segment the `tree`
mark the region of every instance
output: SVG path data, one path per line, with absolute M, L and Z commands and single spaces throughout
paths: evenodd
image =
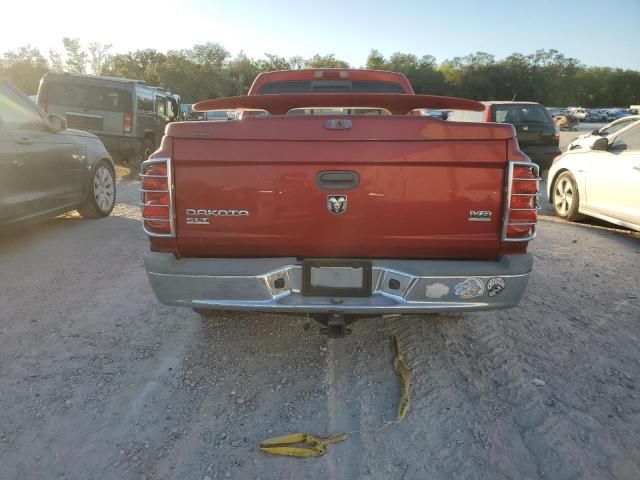
M 342 60 L 336 59 L 334 54 L 322 55 L 316 54 L 312 58 L 305 60 L 305 68 L 349 68 L 349 64 Z
M 305 68 L 305 61 L 303 57 L 301 56 L 293 56 L 288 61 L 290 69 L 294 70 L 301 69 Z
M 90 57 L 89 61 L 91 68 L 91 72 L 96 75 L 103 75 L 106 69 L 107 63 L 110 57 L 108 53 L 112 46 L 111 44 L 101 44 L 96 42 L 92 42 L 88 45 L 89 57 Z
M 259 68 L 256 62 L 249 58 L 242 50 L 240 53 L 227 64 L 227 71 L 234 85 L 233 90 L 233 95 L 242 95 L 247 93 L 251 84 L 259 72 Z
M 264 72 L 268 71 L 287 70 L 291 69 L 291 64 L 283 57 L 268 53 L 265 53 L 266 60 L 259 60 L 258 63 L 259 69 Z
M 86 66 L 88 58 L 87 53 L 83 51 L 79 39 L 74 39 L 67 37 L 63 37 L 63 44 L 66 55 L 66 65 L 67 71 L 74 73 L 86 73 Z
M 443 94 L 447 92 L 447 87 L 444 74 L 438 70 L 436 59 L 431 55 L 424 55 L 419 58 L 415 55 L 398 52 L 393 53 L 388 61 L 378 50 L 373 49 L 369 54 L 366 64 L 367 68 L 382 70 L 389 70 L 401 73 L 405 75 L 412 85 L 416 93 L 435 94 Z
M 153 85 L 159 84 L 158 68 L 166 62 L 167 57 L 171 52 L 166 55 L 153 49 L 146 49 L 124 54 L 116 54 L 111 57 L 108 68 L 105 73 L 116 76 L 135 79 L 143 80 Z
M 445 60 L 440 65 L 432 55 L 396 52 L 387 58 L 373 48 L 366 59 L 366 68 L 397 71 L 405 75 L 417 93 L 458 96 L 483 100 L 530 100 L 553 106 L 580 105 L 586 107 L 626 106 L 640 103 L 640 72 L 606 67 L 588 67 L 554 49 L 547 50 L 541 49 L 529 54 L 514 53 L 501 60 L 486 52 L 478 52 Z M 233 57 L 222 45 L 212 42 L 195 45 L 190 49 L 174 50 L 165 53 L 152 49 L 137 50 L 126 53 L 109 54 L 111 46 L 92 42 L 83 50 L 79 39 L 63 38 L 64 52 L 49 50 L 48 60 L 36 49 L 28 46 L 3 53 L 0 59 L 0 77 L 9 79 L 28 94 L 36 93 L 41 76 L 48 70 L 82 72 L 89 66 L 91 72 L 136 79 L 179 93 L 184 101 L 188 103 L 215 97 L 246 94 L 255 77 L 261 72 L 307 68 L 348 68 L 348 63 L 331 54 L 318 54 L 306 59 L 297 55 L 289 58 L 269 53 L 258 59 L 252 59 L 242 52 Z
M 369 69 L 384 70 L 387 66 L 385 58 L 378 50 L 372 49 L 367 59 L 366 64 L 366 68 Z
M 61 74 L 64 70 L 64 62 L 62 58 L 62 54 L 52 49 L 49 49 L 50 70 Z
M 29 95 L 37 93 L 39 82 L 41 78 L 46 72 L 48 68 L 47 60 L 43 57 L 39 50 L 28 45 L 15 50 L 5 52 L 0 59 L 0 77 L 10 81 L 25 93 Z
M 194 63 L 204 65 L 213 65 L 219 68 L 222 68 L 225 62 L 230 57 L 230 53 L 222 46 L 216 43 L 207 42 L 209 43 L 203 44 L 195 45 L 192 50 L 186 50 L 186 56 L 194 62 Z

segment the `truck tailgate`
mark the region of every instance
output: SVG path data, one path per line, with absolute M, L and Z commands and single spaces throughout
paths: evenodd
M 176 224 L 176 240 L 180 256 L 220 257 L 225 256 L 265 257 L 269 256 L 387 258 L 496 258 L 499 252 L 505 178 L 507 139 L 514 135 L 510 126 L 451 123 L 419 117 L 352 117 L 353 127 L 342 132 L 325 129 L 328 117 L 274 117 L 213 124 L 204 122 L 195 133 L 192 124 L 189 135 L 181 135 L 180 125 L 172 126 Z M 320 172 L 343 172 L 359 179 L 357 185 L 324 183 L 319 180 Z M 341 202 L 345 199 L 344 212 L 332 211 L 331 202 Z M 470 212 L 490 212 L 478 216 Z

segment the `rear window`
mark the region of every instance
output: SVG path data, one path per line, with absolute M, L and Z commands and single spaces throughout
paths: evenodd
M 152 113 L 154 112 L 153 100 L 153 96 L 142 92 L 137 92 L 137 109 L 139 112 Z
M 88 110 L 99 110 L 121 112 L 130 112 L 132 107 L 131 92 L 121 89 L 80 84 L 68 82 L 51 82 L 46 86 L 47 103 L 51 105 L 57 105 L 87 109 Z
M 360 115 L 390 115 L 389 111 L 382 109 L 360 108 L 315 108 L 313 109 L 294 109 L 287 113 L 290 115 Z
M 494 104 L 492 107 L 492 116 L 491 121 L 499 123 L 521 124 L 524 123 L 550 123 L 545 110 L 541 105 L 531 104 Z
M 317 81 L 288 81 L 267 83 L 260 87 L 258 94 L 284 94 L 307 93 L 405 93 L 401 84 L 390 82 L 356 81 L 340 80 L 319 80 Z

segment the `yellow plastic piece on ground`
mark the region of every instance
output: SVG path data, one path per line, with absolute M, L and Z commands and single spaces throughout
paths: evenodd
M 394 354 L 394 367 L 399 377 L 401 388 L 401 393 L 397 413 L 397 422 L 403 420 L 406 415 L 409 408 L 410 400 L 410 387 L 412 375 L 407 365 L 403 355 L 399 348 L 398 341 L 394 334 L 392 338 Z
M 323 455 L 326 451 L 327 445 L 343 441 L 349 437 L 346 433 L 337 434 L 326 438 L 317 437 L 308 433 L 294 433 L 286 435 L 274 437 L 262 441 L 259 445 L 260 450 L 270 454 L 297 457 L 317 457 Z M 295 447 L 290 445 L 305 444 L 310 447 Z

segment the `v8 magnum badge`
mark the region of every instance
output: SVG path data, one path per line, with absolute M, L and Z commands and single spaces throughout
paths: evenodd
M 330 213 L 337 215 L 339 215 L 345 212 L 347 208 L 347 195 L 327 195 L 327 208 Z
M 469 299 L 474 298 L 480 296 L 484 293 L 484 285 L 481 279 L 471 277 L 465 280 L 455 285 L 454 290 L 455 295 L 463 299 Z
M 468 221 L 475 222 L 490 222 L 492 217 L 492 212 L 485 210 L 470 210 L 469 212 Z

